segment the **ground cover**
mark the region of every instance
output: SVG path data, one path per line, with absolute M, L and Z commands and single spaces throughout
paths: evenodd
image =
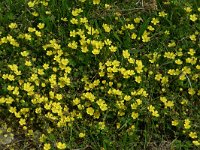
M 199 0 L 160 0 L 156 1 L 130 0 L 119 1 L 115 0 L 76 0 L 72 1 L 66 0 L 4 0 L 0 5 L 0 149 L 42 149 L 46 150 L 63 149 L 109 149 L 134 149 L 199 149 L 200 145 L 200 51 L 200 22 L 199 18 L 200 4 Z

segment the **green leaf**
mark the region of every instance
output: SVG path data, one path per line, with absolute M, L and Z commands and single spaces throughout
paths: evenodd
M 121 45 L 122 43 L 122 42 L 117 34 L 114 32 L 114 34 L 113 34 L 116 39 L 120 42 Z

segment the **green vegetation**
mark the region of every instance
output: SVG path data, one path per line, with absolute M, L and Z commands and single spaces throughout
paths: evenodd
M 200 4 L 198 0 L 168 0 L 148 1 L 124 0 L 123 2 L 115 0 L 4 0 L 0 5 L 0 149 L 14 149 L 18 150 L 37 149 L 51 150 L 62 149 L 106 150 L 165 149 L 179 150 L 180 149 L 200 149 L 200 35 Z

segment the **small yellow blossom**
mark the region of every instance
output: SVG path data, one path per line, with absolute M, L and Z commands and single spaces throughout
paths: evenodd
M 15 23 L 10 23 L 9 26 L 10 29 L 15 29 L 19 26 Z
M 189 136 L 193 139 L 197 138 L 197 133 L 195 132 L 191 132 L 190 131 Z
M 142 19 L 138 17 L 134 19 L 135 24 L 136 23 L 140 23 L 141 20 Z
M 94 109 L 92 107 L 88 107 L 86 110 L 87 114 L 89 114 L 91 117 L 94 113 Z
M 105 122 L 99 122 L 98 125 L 99 123 L 99 127 L 102 131 L 105 127 Z
M 149 42 L 150 41 L 150 37 L 148 36 L 149 34 L 150 33 L 145 30 L 142 36 L 142 41 L 145 42 Z
M 189 129 L 191 127 L 190 122 L 190 120 L 189 119 L 185 119 L 184 122 L 184 127 L 185 129 Z
M 190 40 L 195 41 L 196 41 L 196 35 L 194 34 L 189 36 Z
M 138 118 L 139 114 L 135 112 L 132 112 L 131 117 L 134 119 Z
M 184 10 L 188 13 L 190 13 L 192 10 L 192 8 L 190 7 L 185 7 Z
M 105 8 L 109 10 L 111 7 L 111 5 L 107 4 L 105 4 Z
M 190 20 L 194 22 L 198 19 L 196 14 L 192 14 L 191 16 L 190 14 Z
M 200 146 L 200 142 L 196 140 L 194 140 L 193 143 L 194 145 L 199 146 Z
M 28 4 L 29 7 L 31 8 L 35 6 L 35 2 L 33 1 L 29 1 Z
M 142 80 L 141 76 L 135 76 L 135 81 L 138 83 L 140 83 Z
M 35 32 L 37 30 L 35 28 L 29 27 L 28 28 L 28 32 Z
M 20 125 L 22 126 L 26 124 L 26 120 L 21 118 L 19 122 Z
M 161 17 L 164 17 L 168 14 L 163 11 L 162 11 L 160 12 L 159 13 L 160 18 Z
M 130 56 L 130 54 L 128 50 L 123 50 L 123 57 L 128 59 Z
M 51 149 L 51 145 L 49 143 L 45 143 L 43 147 L 43 150 L 50 150 Z
M 112 45 L 109 47 L 109 50 L 112 52 L 116 52 L 117 51 L 117 47 Z
M 172 123 L 173 126 L 177 126 L 179 123 L 179 121 L 177 120 L 173 120 Z
M 151 24 L 152 23 L 154 25 L 158 24 L 159 22 L 158 18 L 152 18 Z
M 57 148 L 63 150 L 61 149 L 66 149 L 67 145 L 65 143 L 57 142 L 56 144 Z
M 137 34 L 136 33 L 132 33 L 131 38 L 132 39 L 136 39 L 137 38 Z
M 86 137 L 85 136 L 85 133 L 81 133 L 83 132 L 79 133 L 79 137 L 82 138 Z
M 194 88 L 189 88 L 188 91 L 189 94 L 193 96 L 196 92 L 195 92 Z
M 96 5 L 100 4 L 100 0 L 93 0 L 93 4 Z
M 40 29 L 43 29 L 45 25 L 44 23 L 40 23 L 36 26 Z
M 105 32 L 110 32 L 112 28 L 111 26 L 107 24 L 103 24 L 102 27 L 104 28 Z

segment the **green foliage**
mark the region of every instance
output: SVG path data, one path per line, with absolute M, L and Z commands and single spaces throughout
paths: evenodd
M 63 149 L 155 149 L 198 149 L 200 145 L 200 113 L 199 109 L 200 83 L 200 39 L 199 34 L 200 30 L 199 15 L 200 10 L 198 1 L 157 1 L 157 10 L 152 10 L 141 5 L 140 1 L 127 0 L 123 2 L 111 0 L 77 0 L 73 1 L 61 0 L 20 0 L 16 1 L 6 0 L 0 4 L 0 130 L 0 148 L 5 147 L 9 149 L 29 149 L 33 148 L 46 150 Z

